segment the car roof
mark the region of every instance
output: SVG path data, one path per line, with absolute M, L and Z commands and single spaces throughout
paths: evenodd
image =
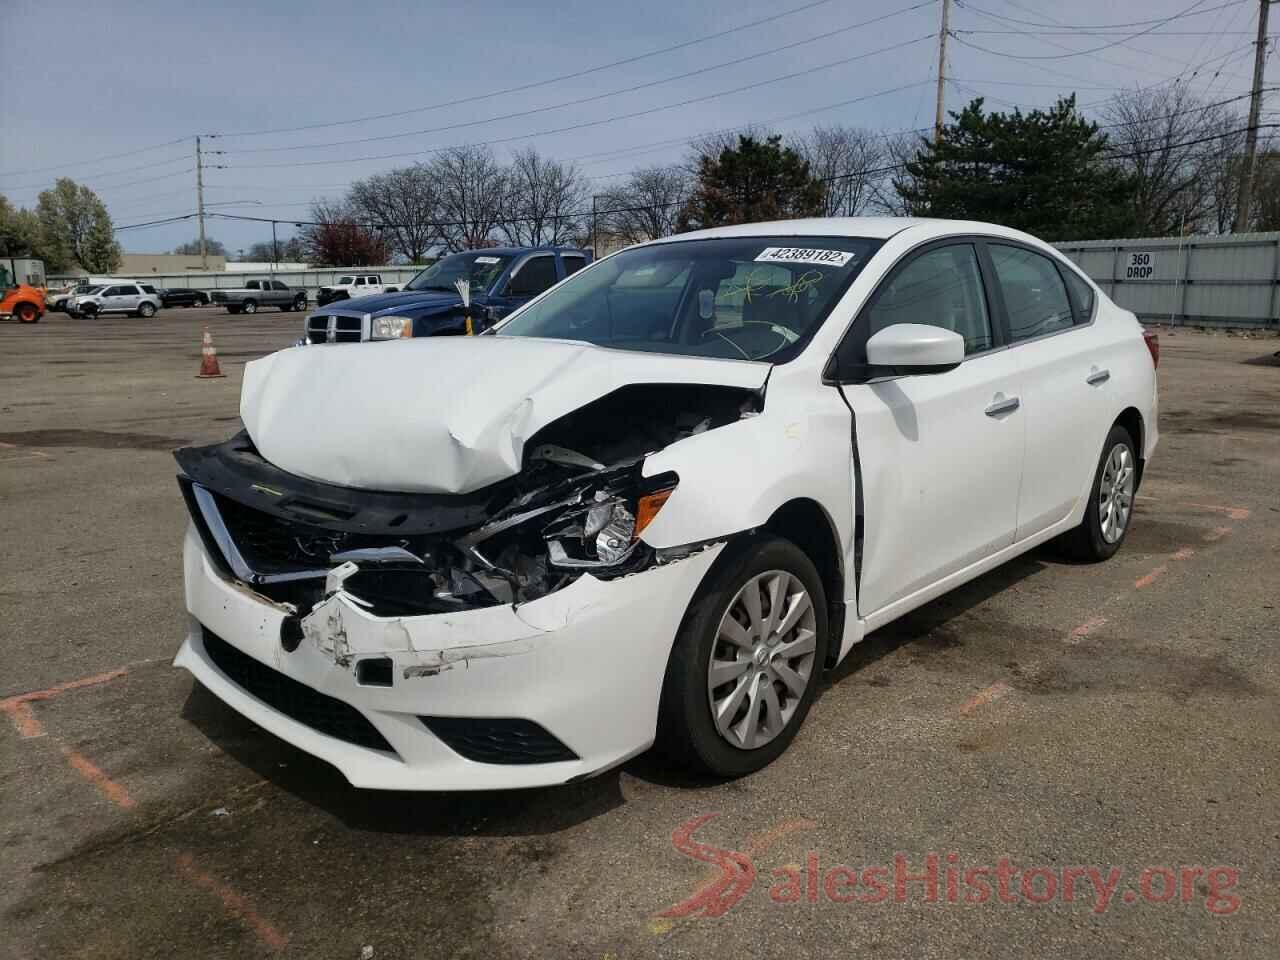
M 1017 230 L 991 223 L 937 218 L 882 217 L 844 217 L 810 218 L 762 222 L 706 229 L 667 237 L 651 243 L 723 237 L 782 236 L 846 236 L 885 240 L 905 231 L 911 231 L 922 239 L 952 235 L 977 234 L 1029 241 L 1043 245 L 1043 241 Z
M 545 245 L 534 247 L 517 247 L 511 246 L 501 247 L 481 248 L 456 252 L 460 253 L 507 256 L 517 256 L 525 253 L 536 252 L 554 252 L 581 253 L 585 252 L 575 248 Z

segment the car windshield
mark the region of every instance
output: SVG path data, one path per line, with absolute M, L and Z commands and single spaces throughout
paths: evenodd
M 462 279 L 469 280 L 473 294 L 486 293 L 512 260 L 511 256 L 493 254 L 482 251 L 474 251 L 455 254 L 445 257 L 425 269 L 408 283 L 405 289 L 414 291 L 437 290 L 456 292 L 455 281 Z
M 677 241 L 626 250 L 576 274 L 494 331 L 496 335 L 578 340 L 612 348 L 663 353 L 784 362 L 798 355 L 882 241 L 862 237 L 740 237 Z

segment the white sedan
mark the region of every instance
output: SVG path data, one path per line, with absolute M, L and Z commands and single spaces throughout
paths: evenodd
M 177 451 L 191 520 L 184 551 L 189 630 L 175 663 L 261 727 L 336 765 L 357 787 L 478 790 L 560 783 L 596 774 L 656 745 L 678 762 L 725 777 L 757 771 L 788 747 L 810 708 L 821 673 L 876 628 L 1049 539 L 1083 560 L 1105 560 L 1120 547 L 1131 522 L 1134 497 L 1157 440 L 1156 341 L 1056 250 L 1020 232 L 980 223 L 875 218 L 784 221 L 702 231 L 626 249 L 567 278 L 484 336 L 404 340 L 353 351 L 288 349 L 247 365 L 240 410 L 247 431 L 220 445 Z

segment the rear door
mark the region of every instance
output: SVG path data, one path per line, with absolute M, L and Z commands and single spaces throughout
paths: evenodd
M 1094 471 L 1108 427 L 1107 414 L 1110 375 L 1092 318 L 1093 303 L 1077 305 L 1057 260 L 1028 246 L 992 239 L 986 244 L 997 286 L 995 293 L 1007 318 L 1009 342 L 1022 379 L 1023 414 L 1026 422 L 1026 456 L 1018 508 L 1017 540 L 1027 538 L 1066 518 L 1083 494 Z
M 947 240 L 907 254 L 879 286 L 841 344 L 841 368 L 866 363 L 866 340 L 876 332 L 897 323 L 923 323 L 951 329 L 965 337 L 966 357 L 959 367 L 943 373 L 907 375 L 841 386 L 854 417 L 855 441 L 862 482 L 858 503 L 863 529 L 859 615 L 884 622 L 896 615 L 894 605 L 915 606 L 919 593 L 1013 543 L 1022 470 L 1024 418 L 1020 409 L 1021 382 L 1016 360 L 1003 348 L 978 242 Z

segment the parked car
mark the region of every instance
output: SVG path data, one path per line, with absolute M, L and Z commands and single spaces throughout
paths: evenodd
M 147 318 L 153 316 L 162 305 L 157 293 L 149 292 L 139 284 L 131 282 L 91 288 L 85 293 L 76 295 L 67 308 L 71 316 L 92 318 L 102 314 L 120 313 Z
M 81 292 L 79 283 L 70 283 L 56 287 L 52 287 L 47 290 L 45 297 L 45 302 L 48 310 L 54 312 L 66 312 L 69 301 L 77 292 Z
M 484 329 L 588 263 L 589 255 L 582 251 L 549 247 L 531 248 L 492 248 L 449 255 L 424 269 L 399 292 L 364 297 L 315 310 L 304 321 L 304 341 L 313 344 L 380 340 L 464 333 L 465 323 L 462 299 L 454 283 L 463 278 L 470 283 L 473 329 Z
M 190 307 L 207 305 L 211 301 L 208 291 L 188 288 L 166 288 L 160 290 L 161 301 L 165 307 L 178 306 Z
M 317 296 L 317 304 L 321 306 L 340 300 L 396 292 L 399 287 L 383 285 L 381 274 L 353 274 L 341 276 L 335 284 L 320 287 Z
M 230 314 L 255 314 L 260 307 L 273 306 L 283 311 L 305 310 L 307 302 L 306 290 L 293 289 L 278 279 L 249 280 L 244 288 L 232 289 L 215 289 L 210 293 L 211 304 L 225 306 Z
M 980 223 L 863 217 L 750 224 L 691 233 L 619 251 L 548 291 L 484 335 L 361 350 L 287 349 L 246 365 L 240 411 L 246 431 L 222 444 L 176 451 L 192 521 L 185 540 L 186 599 L 191 627 L 174 662 L 257 725 L 335 765 L 357 787 L 487 789 L 565 783 L 609 769 L 656 743 L 680 763 L 724 777 L 754 772 L 786 750 L 813 702 L 821 674 L 873 630 L 1047 540 L 1083 560 L 1104 561 L 1118 551 L 1133 520 L 1134 498 L 1158 439 L 1155 339 L 1054 248 L 1015 230 Z

